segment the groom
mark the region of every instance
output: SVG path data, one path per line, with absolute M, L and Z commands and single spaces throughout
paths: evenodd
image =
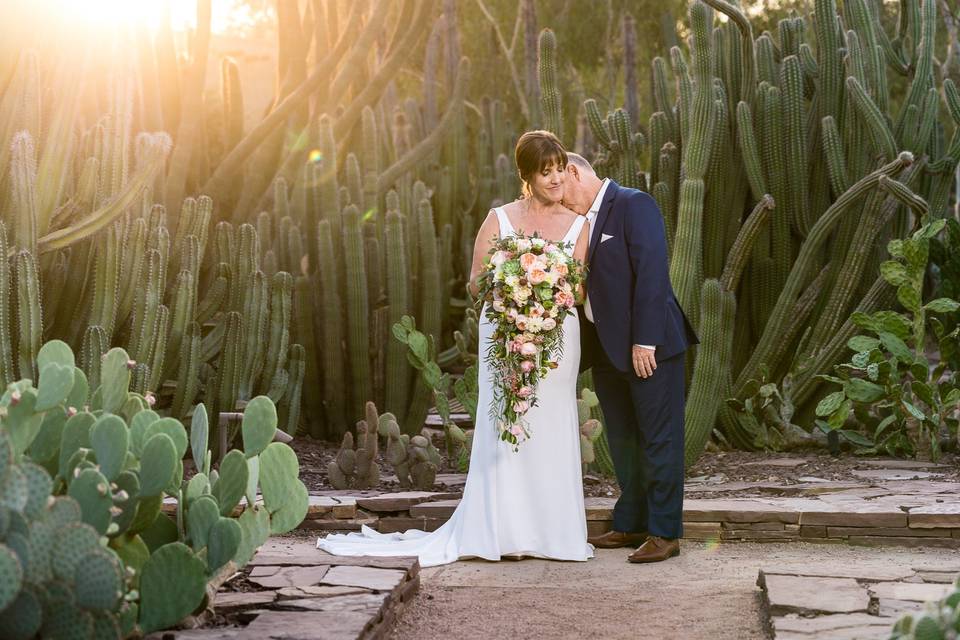
M 685 350 L 699 341 L 676 300 L 669 278 L 666 239 L 662 217 L 655 200 L 642 191 L 621 187 L 609 179 L 601 180 L 583 157 L 569 152 L 563 204 L 588 218 L 590 226 L 587 297 L 580 314 L 582 343 L 581 369 L 593 367 L 593 380 L 607 424 L 607 435 L 621 493 L 614 509 L 613 531 L 587 539 L 597 548 L 639 547 L 627 560 L 636 563 L 659 562 L 679 554 L 679 539 L 682 535 L 682 515 L 684 471 Z

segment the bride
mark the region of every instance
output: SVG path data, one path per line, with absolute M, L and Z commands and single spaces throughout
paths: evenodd
M 488 410 L 494 397 L 494 381 L 483 357 L 494 326 L 481 312 L 479 327 L 479 400 L 469 470 L 461 502 L 450 519 L 433 533 L 411 530 L 401 533 L 381 534 L 366 526 L 359 532 L 318 539 L 317 547 L 333 555 L 417 556 L 422 566 L 441 565 L 472 556 L 496 561 L 503 557 L 532 557 L 583 562 L 593 556 L 593 547 L 587 543 L 576 399 L 576 386 L 580 354 L 580 331 L 576 311 L 564 319 L 562 356 L 557 367 L 540 381 L 537 391 L 538 403 L 525 414 L 531 436 L 514 452 L 512 445 L 499 439 L 497 427 Z M 546 239 L 571 244 L 574 257 L 585 263 L 589 229 L 585 219 L 562 205 L 567 154 L 558 139 L 546 130 L 523 133 L 515 149 L 516 166 L 523 183 L 524 198 L 491 211 L 479 230 L 475 244 L 470 283 L 471 294 L 477 295 L 477 280 L 492 240 L 516 233 L 531 235 L 536 232 Z

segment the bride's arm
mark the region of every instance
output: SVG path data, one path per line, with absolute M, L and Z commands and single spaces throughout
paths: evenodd
M 483 260 L 489 254 L 492 241 L 498 236 L 499 230 L 499 226 L 497 217 L 491 209 L 481 226 L 476 236 L 472 263 L 468 288 L 471 297 L 475 299 L 478 294 L 478 288 L 477 279 L 483 270 Z
M 574 258 L 578 260 L 585 265 L 587 257 L 587 252 L 589 244 L 590 225 L 585 223 L 582 228 L 574 249 Z M 577 300 L 577 304 L 582 304 L 586 297 L 586 280 L 581 282 L 575 295 Z

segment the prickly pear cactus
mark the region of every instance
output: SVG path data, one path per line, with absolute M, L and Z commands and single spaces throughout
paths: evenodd
M 109 548 L 101 531 L 84 522 L 80 504 L 70 496 L 50 497 L 54 481 L 44 468 L 15 454 L 10 407 L 9 403 L 4 406 L 3 426 L 0 430 L 0 585 L 0 637 L 12 639 L 78 637 L 121 638 L 121 622 L 134 607 L 130 594 L 131 580 L 116 552 Z M 109 516 L 110 503 L 109 484 L 103 480 Z M 73 636 L 79 630 L 92 630 L 84 636 Z M 101 635 L 93 636 L 94 624 Z M 93 468 L 83 471 L 97 473 Z
M 207 412 L 202 403 L 195 407 L 189 431 L 178 419 L 160 417 L 143 395 L 129 391 L 135 368 L 124 349 L 113 349 L 104 356 L 97 386 L 87 407 L 87 377 L 75 367 L 73 354 L 65 344 L 54 341 L 38 350 L 39 390 L 28 379 L 10 384 L 0 400 L 0 637 L 7 638 L 116 638 L 162 630 L 205 607 L 220 584 L 248 561 L 269 536 L 294 529 L 306 515 L 308 494 L 299 477 L 298 457 L 288 445 L 273 441 L 278 421 L 276 406 L 267 396 L 259 396 L 247 402 L 242 421 L 243 450 L 228 451 L 217 469 L 212 469 Z M 188 482 L 184 482 L 184 457 L 190 450 L 197 471 Z M 167 496 L 176 500 L 173 516 L 161 512 Z

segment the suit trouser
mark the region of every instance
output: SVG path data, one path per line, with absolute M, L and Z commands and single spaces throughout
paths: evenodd
M 682 537 L 682 523 L 684 464 L 685 357 L 682 353 L 658 363 L 652 376 L 642 379 L 633 372 L 622 372 L 613 367 L 602 348 L 597 353 L 593 368 L 593 379 L 604 415 L 608 440 L 621 494 L 614 509 L 613 529 L 622 532 L 648 532 L 652 535 L 673 539 Z

